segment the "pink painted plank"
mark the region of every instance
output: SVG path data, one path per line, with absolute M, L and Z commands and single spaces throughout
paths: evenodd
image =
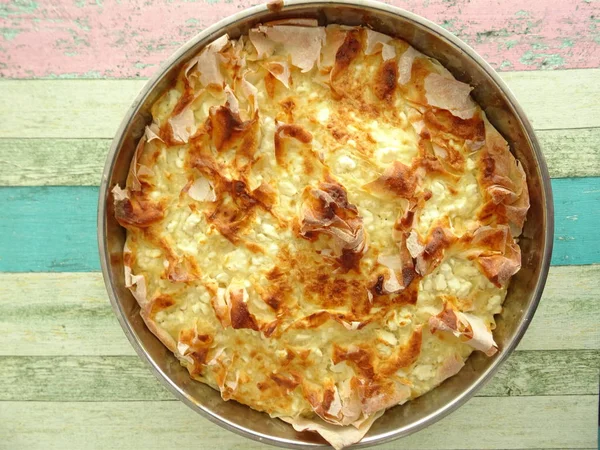
M 14 0 L 10 3 L 0 0 L 0 77 L 131 77 L 151 75 L 158 65 L 185 41 L 204 28 L 218 20 L 256 2 L 255 0 L 147 0 L 143 2 L 130 0 Z M 444 26 L 470 44 L 498 70 L 518 70 L 582 68 L 598 67 L 600 63 L 600 3 L 594 0 L 393 0 L 389 2 L 419 14 Z

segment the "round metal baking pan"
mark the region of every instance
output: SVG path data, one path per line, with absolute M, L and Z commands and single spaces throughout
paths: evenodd
M 531 206 L 523 234 L 519 240 L 522 251 L 522 270 L 512 279 L 502 315 L 498 318 L 495 336 L 501 350 L 490 359 L 477 352 L 471 356 L 462 371 L 429 393 L 411 402 L 388 410 L 356 447 L 364 447 L 389 441 L 417 431 L 441 419 L 471 398 L 493 375 L 516 347 L 531 321 L 541 296 L 550 265 L 553 237 L 553 205 L 549 174 L 537 140 L 530 124 L 513 95 L 497 73 L 467 45 L 437 25 L 409 12 L 378 2 L 367 0 L 345 1 L 290 1 L 279 7 L 260 5 L 244 10 L 213 25 L 182 46 L 147 83 L 129 109 L 117 132 L 107 157 L 100 188 L 98 211 L 98 239 L 102 271 L 112 306 L 127 337 L 141 358 L 148 363 L 156 376 L 178 398 L 198 413 L 226 429 L 258 441 L 290 448 L 304 448 L 327 445 L 314 433 L 297 433 L 289 425 L 233 401 L 225 402 L 216 391 L 205 385 L 190 379 L 187 371 L 147 328 L 141 319 L 136 301 L 124 286 L 122 251 L 126 232 L 115 221 L 110 190 L 116 184 L 124 184 L 137 142 L 143 133 L 145 125 L 151 122 L 150 107 L 175 77 L 181 65 L 211 41 L 225 33 L 234 39 L 258 23 L 290 17 L 315 17 L 321 25 L 332 23 L 368 26 L 375 30 L 406 40 L 418 50 L 437 59 L 460 80 L 474 86 L 473 97 L 483 108 L 492 124 L 504 135 L 526 172 L 531 200 Z

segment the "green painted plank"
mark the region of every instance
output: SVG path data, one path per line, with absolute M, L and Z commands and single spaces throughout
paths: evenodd
M 200 448 L 220 450 L 242 447 L 249 450 L 266 450 L 272 447 L 246 439 L 225 431 L 197 414 L 180 402 L 174 401 L 151 402 L 0 402 L 0 422 L 2 426 L 2 444 L 8 449 L 62 449 L 66 448 L 89 449 L 114 449 L 117 442 L 120 448 L 150 449 L 187 448 L 192 444 Z M 551 448 L 586 449 L 593 448 L 597 442 L 597 414 L 598 396 L 473 398 L 465 405 L 439 422 L 411 436 L 377 447 L 382 450 L 467 449 L 530 449 Z
M 0 356 L 7 356 L 129 356 L 136 355 L 125 337 L 110 307 L 101 273 L 0 273 Z M 518 350 L 572 350 L 577 349 L 600 350 L 600 328 L 597 321 L 600 316 L 600 304 L 597 300 L 597 294 L 600 290 L 600 265 L 584 266 L 565 266 L 551 267 L 545 290 L 533 321 L 519 346 Z
M 94 271 L 99 269 L 99 263 L 96 242 L 95 219 L 97 199 L 97 187 L 0 187 L 0 203 L 2 210 L 0 217 L 0 271 L 11 272 L 48 271 L 52 272 L 71 271 Z M 579 265 L 600 263 L 600 234 L 595 232 L 595 225 L 600 219 L 600 177 L 555 179 L 552 183 L 555 199 L 556 236 L 552 264 L 557 265 Z
M 98 189 L 94 187 L 36 187 L 32 188 L 0 187 L 0 271 L 11 272 L 52 271 L 93 271 L 99 269 L 99 262 L 96 239 L 96 214 Z
M 143 79 L 112 79 L 16 80 L 0 79 L 0 90 L 3 94 L 3 104 L 8 106 L 0 109 L 0 138 L 112 138 L 131 103 L 147 81 Z M 569 70 L 506 72 L 500 74 L 514 93 L 537 130 L 600 127 L 600 102 L 596 102 L 600 94 L 600 69 L 575 69 Z
M 550 176 L 554 178 L 581 177 L 591 177 L 600 176 L 600 128 L 578 129 L 541 130 L 536 132 L 549 168 Z
M 85 185 L 99 185 L 106 157 L 111 140 L 107 139 L 0 139 L 0 186 Z
M 92 402 L 107 401 L 149 401 L 170 400 L 174 398 L 156 379 L 145 364 L 136 356 L 123 356 L 35 357 L 13 356 L 0 358 L 0 401 L 88 401 Z M 600 350 L 571 350 L 567 351 L 517 351 L 502 367 L 498 374 L 477 395 L 484 397 L 587 395 L 598 394 L 598 377 L 600 369 Z
M 600 350 L 575 350 L 573 351 L 517 351 L 506 361 L 488 385 L 486 385 L 478 395 L 483 396 L 550 396 L 599 394 L 598 379 L 600 372 Z
M 99 185 L 105 160 L 111 141 L 110 139 L 26 139 L 9 138 L 0 140 L 0 186 L 84 185 Z M 600 132 L 600 128 L 580 129 L 539 130 L 537 134 L 547 161 L 551 177 L 555 178 L 600 176 Z

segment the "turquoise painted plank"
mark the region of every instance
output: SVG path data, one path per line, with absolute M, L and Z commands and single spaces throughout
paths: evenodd
M 555 232 L 552 265 L 582 265 L 600 263 L 600 235 L 598 228 L 600 221 L 600 177 L 590 177 L 588 178 L 565 178 L 552 180 L 555 209 Z
M 66 187 L 0 187 L 0 271 L 13 272 L 51 272 L 96 271 L 100 269 L 96 244 L 96 216 L 97 188 L 92 186 Z M 556 236 L 552 264 L 557 265 L 582 265 L 600 263 L 600 234 L 595 231 L 596 224 L 600 222 L 600 177 L 556 179 L 552 181 L 555 199 Z
M 98 187 L 81 187 L 0 187 L 0 271 L 9 272 L 52 272 L 95 271 L 99 270 L 99 261 L 96 240 L 96 215 Z

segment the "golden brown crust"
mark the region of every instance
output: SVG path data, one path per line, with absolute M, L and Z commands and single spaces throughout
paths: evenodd
M 357 441 L 385 409 L 420 396 L 460 370 L 471 350 L 492 354 L 498 350 L 491 333 L 509 281 L 520 268 L 520 249 L 515 239 L 520 233 L 530 204 L 525 176 L 504 140 L 469 96 L 471 87 L 454 79 L 443 67 L 400 40 L 364 28 L 333 25 L 323 28 L 312 20 L 290 20 L 258 26 L 235 42 L 222 35 L 181 68 L 179 76 L 152 108 L 153 120 L 137 146 L 125 187 L 113 189 L 116 219 L 128 232 L 124 251 L 125 283 L 140 304 L 143 321 L 189 370 L 191 377 L 219 390 L 224 400 L 233 399 L 292 423 L 298 429 L 316 430 L 338 447 Z

